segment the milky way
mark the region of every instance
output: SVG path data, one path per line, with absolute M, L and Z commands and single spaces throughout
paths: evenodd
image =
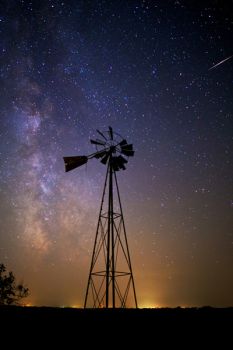
M 96 136 L 96 129 L 105 130 L 110 126 L 135 146 L 135 157 L 129 161 L 126 171 L 118 174 L 138 297 L 139 306 L 211 305 L 216 306 L 232 305 L 233 286 L 231 272 L 233 268 L 232 194 L 232 95 L 233 65 L 230 59 L 216 69 L 209 69 L 214 64 L 231 55 L 233 35 L 232 2 L 204 1 L 198 4 L 181 1 L 74 1 L 3 1 L 1 3 L 0 30 L 0 56 L 1 102 L 0 153 L 1 157 L 0 178 L 0 260 L 26 282 L 31 292 L 29 301 L 36 304 L 65 305 L 82 304 L 85 291 L 105 172 L 105 167 L 94 159 L 85 166 L 70 173 L 64 173 L 63 156 L 90 154 L 94 151 L 89 139 Z

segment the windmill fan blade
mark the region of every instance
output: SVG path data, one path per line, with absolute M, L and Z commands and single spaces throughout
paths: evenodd
M 96 153 L 95 152 L 94 158 L 98 159 L 103 157 L 106 153 L 106 151 L 101 151 Z
M 131 144 L 128 144 L 121 146 L 121 149 L 124 150 L 128 150 L 133 151 L 133 145 Z
M 120 162 L 123 164 L 129 163 L 128 162 L 125 158 L 120 155 L 121 156 L 118 156 L 119 163 Z
M 110 155 L 109 151 L 108 153 L 107 151 L 105 155 L 101 160 L 101 163 L 105 165 L 106 165 L 107 162 Z
M 65 171 L 67 172 L 83 165 L 87 163 L 88 159 L 86 156 L 72 156 L 70 157 L 63 157 L 65 165 Z
M 109 131 L 110 139 L 113 140 L 113 132 L 112 127 L 109 126 Z
M 120 169 L 118 159 L 118 157 L 112 157 L 111 162 L 112 167 L 114 171 L 119 171 Z
M 120 169 L 117 163 L 118 162 L 114 162 L 113 160 L 112 167 L 114 171 L 119 171 Z
M 124 164 L 126 164 L 128 162 L 125 158 L 120 155 L 121 156 L 112 157 L 112 162 L 113 170 L 115 171 L 119 171 L 120 169 L 125 170 L 126 168 Z
M 114 160 L 116 164 L 116 168 L 115 166 L 116 169 L 113 170 L 117 171 L 121 169 L 124 170 L 126 169 L 126 168 L 124 164 L 126 164 L 128 162 L 125 158 L 120 155 L 121 156 L 114 157 Z
M 134 153 L 136 153 L 132 150 L 126 150 L 122 149 L 121 153 L 127 156 L 134 156 Z
M 96 131 L 107 141 L 107 139 L 103 133 L 97 129 Z
M 127 145 L 127 142 L 124 138 L 119 144 L 120 146 Z
M 96 145 L 100 145 L 104 146 L 106 143 L 104 141 L 100 140 L 96 139 L 98 140 L 93 140 L 91 139 L 90 141 L 91 143 Z

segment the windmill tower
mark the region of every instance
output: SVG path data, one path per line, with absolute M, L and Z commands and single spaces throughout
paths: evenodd
M 84 304 L 84 308 L 116 308 L 137 307 L 137 301 L 134 281 L 125 225 L 116 173 L 121 170 L 126 170 L 125 166 L 128 162 L 128 158 L 134 155 L 133 145 L 128 143 L 122 136 L 115 132 L 109 126 L 109 130 L 101 132 L 102 131 L 96 130 L 100 137 L 99 139 L 91 140 L 91 142 L 96 148 L 96 152 L 86 156 L 80 156 L 64 157 L 65 167 L 66 172 L 70 171 L 85 164 L 91 159 L 96 158 L 107 167 L 98 221 L 95 238 L 88 280 Z

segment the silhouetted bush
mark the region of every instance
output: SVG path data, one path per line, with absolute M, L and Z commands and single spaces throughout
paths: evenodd
M 23 298 L 27 297 L 29 293 L 29 289 L 27 288 L 22 284 L 16 284 L 14 275 L 11 271 L 7 273 L 6 268 L 4 264 L 0 264 L 0 305 L 12 305 L 12 304 L 16 305 L 20 304 L 20 300 Z

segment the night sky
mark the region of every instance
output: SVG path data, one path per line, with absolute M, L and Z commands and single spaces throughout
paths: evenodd
M 143 307 L 168 306 L 233 306 L 233 195 L 232 173 L 233 97 L 233 57 L 210 70 L 216 64 L 233 55 L 233 1 L 221 1 L 147 1 L 105 0 L 44 1 L 2 0 L 0 7 L 0 156 L 0 261 L 28 286 L 31 294 L 27 301 L 34 305 L 83 306 L 106 167 L 95 158 L 81 168 L 65 174 L 63 156 L 91 154 L 95 150 L 89 139 L 96 137 L 96 129 L 107 130 L 109 125 L 134 145 L 135 156 L 129 159 L 126 171 L 119 172 L 118 176 L 139 306 Z

